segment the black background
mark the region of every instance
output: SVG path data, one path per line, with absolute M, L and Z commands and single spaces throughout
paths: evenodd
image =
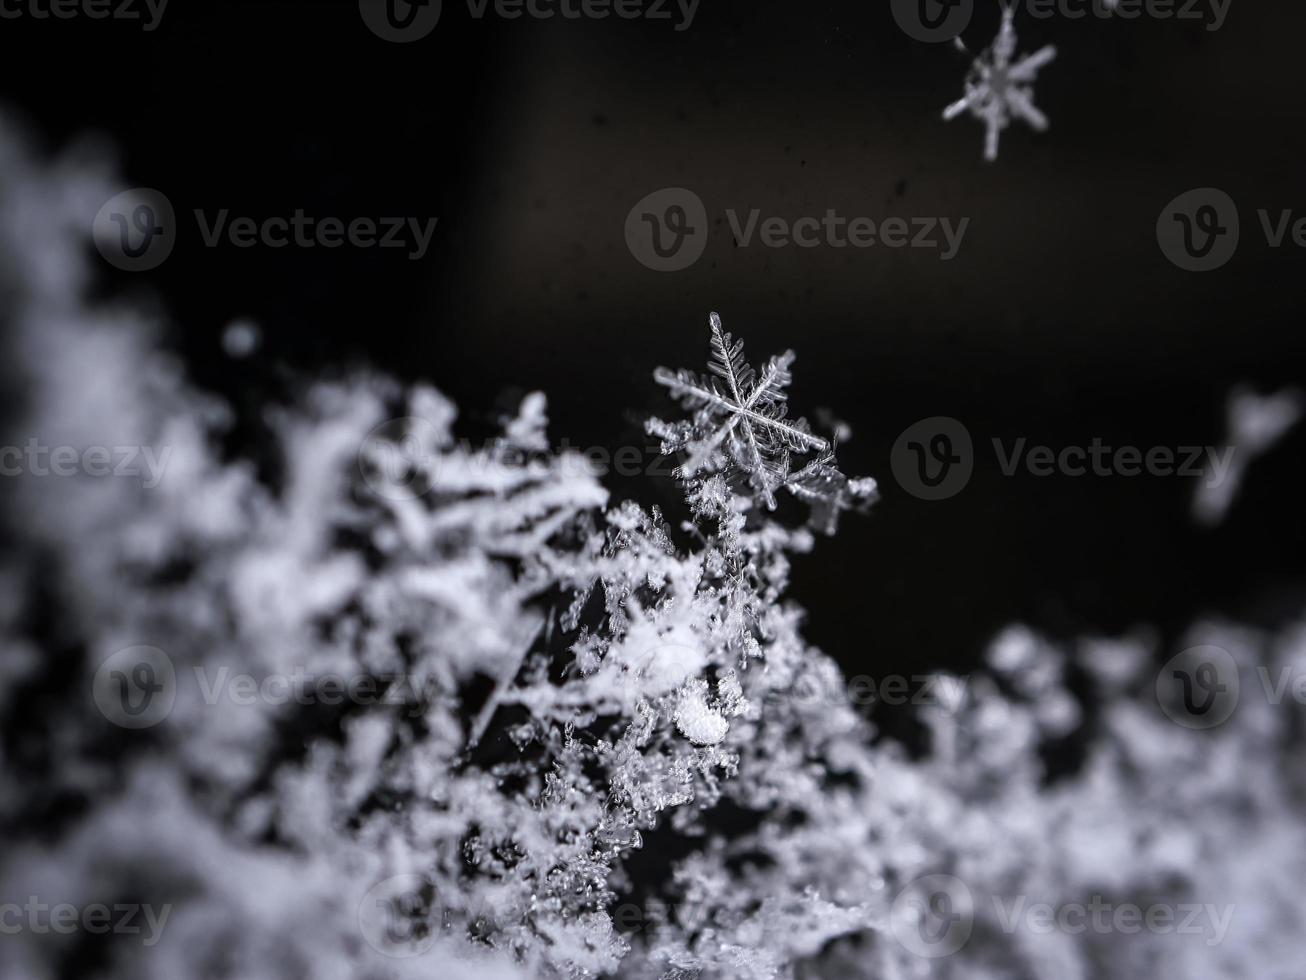
M 1211 531 L 1189 521 L 1190 479 L 1002 476 L 989 439 L 1052 445 L 1181 446 L 1220 442 L 1225 393 L 1240 380 L 1264 389 L 1306 380 L 1299 299 L 1306 252 L 1266 247 L 1255 209 L 1306 211 L 1301 60 L 1306 14 L 1299 4 L 1234 1 L 1221 31 L 1190 21 L 1016 20 L 1023 52 L 1054 42 L 1061 52 L 1036 85 L 1051 131 L 1007 130 L 997 164 L 981 161 L 982 127 L 969 117 L 944 124 L 938 113 L 959 94 L 968 59 L 957 51 L 905 37 L 883 2 L 703 0 L 688 31 L 666 21 L 474 20 L 463 3 L 447 0 L 437 30 L 417 44 L 388 44 L 366 30 L 355 3 L 171 2 L 156 32 L 122 21 L 0 20 L 2 98 L 56 152 L 88 139 L 115 146 L 126 185 L 160 188 L 184 218 L 197 208 L 260 218 L 279 215 L 439 217 L 432 251 L 415 263 L 398 250 L 205 247 L 192 220 L 165 265 L 141 277 L 103 268 L 106 297 L 157 296 L 172 325 L 168 337 L 201 384 L 232 396 L 250 422 L 282 390 L 285 371 L 339 373 L 362 363 L 435 384 L 458 402 L 472 426 L 493 418 L 526 389 L 548 393 L 553 437 L 581 446 L 641 445 L 640 416 L 674 411 L 649 377 L 655 365 L 703 367 L 709 310 L 718 310 L 757 361 L 788 346 L 798 350 L 792 406 L 810 417 L 826 405 L 856 433 L 841 453 L 845 471 L 879 478 L 884 499 L 798 563 L 792 594 L 809 609 L 808 635 L 852 671 L 968 665 L 1001 625 L 1021 619 L 1058 637 L 1155 625 L 1165 639 L 1206 611 L 1273 620 L 1298 596 L 1306 567 L 1301 506 L 1306 438 L 1300 430 L 1254 468 L 1230 521 Z M 699 262 L 681 273 L 654 273 L 633 260 L 622 234 L 627 211 L 643 196 L 667 185 L 694 188 L 716 222 L 727 208 L 780 215 L 969 216 L 967 237 L 953 262 L 914 249 L 738 248 L 721 220 Z M 1153 229 L 1163 206 L 1182 191 L 1209 185 L 1226 190 L 1240 205 L 1244 239 L 1232 263 L 1210 274 L 1183 273 L 1160 254 Z M 898 489 L 889 467 L 890 447 L 908 424 L 938 414 L 963 420 L 979 448 L 974 479 L 955 499 L 927 504 Z M 259 322 L 264 342 L 257 359 L 233 362 L 222 353 L 221 330 L 235 316 Z M 667 505 L 677 496 L 666 480 L 613 479 L 616 494 Z M 981 48 L 996 32 L 998 9 L 982 1 L 965 41 Z

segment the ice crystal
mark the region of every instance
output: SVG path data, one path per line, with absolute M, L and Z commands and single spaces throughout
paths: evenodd
M 1000 135 L 1013 118 L 1021 118 L 1035 130 L 1042 131 L 1048 127 L 1047 117 L 1034 105 L 1032 85 L 1040 69 L 1056 57 L 1056 48 L 1050 44 L 1014 62 L 1017 40 L 1013 24 L 1014 8 L 1004 4 L 999 34 L 993 43 L 976 57 L 964 83 L 964 96 L 944 109 L 943 119 L 950 120 L 967 111 L 984 122 L 986 129 L 984 158 L 993 162 L 998 156 Z M 963 52 L 967 49 L 958 39 L 956 43 Z
M 744 343 L 723 330 L 720 316 L 714 312 L 709 317 L 711 353 L 708 370 L 716 377 L 705 379 L 688 370 L 657 369 L 653 377 L 694 413 L 691 420 L 668 424 L 653 419 L 649 430 L 663 438 L 664 453 L 683 452 L 688 456 L 676 472 L 692 484 L 707 474 L 728 470 L 742 477 L 769 510 L 776 508 L 776 491 L 783 488 L 812 507 L 814 524 L 832 534 L 839 511 L 871 501 L 877 488 L 873 480 L 850 480 L 837 469 L 832 443 L 813 434 L 805 418 L 790 420 L 787 416 L 787 388 L 791 381 L 792 350 L 770 359 L 758 375 L 744 358 Z M 791 471 L 795 454 L 815 454 L 801 469 Z
M 1221 479 L 1209 468 L 1199 482 L 1193 500 L 1193 516 L 1200 524 L 1217 525 L 1222 522 L 1236 499 L 1250 464 L 1258 457 L 1270 451 L 1300 420 L 1306 409 L 1306 396 L 1298 389 L 1285 389 L 1268 396 L 1262 396 L 1251 390 L 1240 388 L 1230 392 L 1226 407 L 1226 445 L 1223 450 L 1228 456 L 1228 468 Z
M 682 695 L 674 716 L 676 727 L 683 735 L 696 745 L 713 745 L 722 741 L 729 729 L 729 724 L 723 715 L 708 704 L 707 683 L 700 681 L 687 687 Z

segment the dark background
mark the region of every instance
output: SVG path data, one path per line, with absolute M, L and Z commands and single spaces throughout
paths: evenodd
M 1156 625 L 1164 640 L 1207 611 L 1273 622 L 1300 596 L 1306 568 L 1301 504 L 1306 437 L 1300 430 L 1255 467 L 1227 524 L 1207 531 L 1189 521 L 1190 479 L 1002 476 L 988 441 L 1176 447 L 1220 442 L 1226 391 L 1241 380 L 1265 389 L 1306 381 L 1299 298 L 1306 252 L 1266 247 L 1255 211 L 1306 208 L 1299 180 L 1305 140 L 1300 48 L 1306 14 L 1299 4 L 1234 2 L 1222 31 L 1191 21 L 1016 20 L 1024 52 L 1052 41 L 1061 51 L 1035 90 L 1053 125 L 1044 135 L 1013 125 L 995 165 L 981 161 L 982 126 L 968 117 L 944 124 L 939 111 L 960 94 L 966 56 L 905 37 L 883 2 L 704 0 L 686 32 L 665 21 L 473 20 L 459 0 L 446 0 L 440 26 L 418 44 L 388 44 L 367 31 L 353 2 L 171 2 L 156 32 L 125 21 L 0 20 L 0 95 L 56 152 L 98 138 L 117 147 L 126 185 L 160 188 L 182 216 L 229 207 L 234 215 L 439 217 L 432 250 L 418 263 L 396 250 L 205 247 L 189 219 L 170 260 L 143 277 L 103 269 L 107 298 L 157 295 L 174 326 L 168 337 L 201 383 L 233 397 L 251 427 L 265 403 L 285 395 L 287 373 L 342 372 L 362 363 L 435 384 L 456 400 L 474 428 L 528 389 L 548 392 L 553 436 L 583 447 L 643 444 L 637 419 L 673 410 L 649 376 L 655 365 L 703 367 L 709 310 L 718 310 L 757 361 L 788 346 L 798 350 L 792 406 L 810 417 L 824 405 L 853 426 L 843 469 L 881 480 L 882 502 L 798 563 L 792 594 L 809 609 L 808 635 L 852 671 L 968 665 L 1002 624 L 1021 619 L 1056 636 Z M 954 261 L 911 249 L 737 248 L 722 221 L 695 266 L 670 275 L 644 269 L 627 250 L 622 225 L 635 201 L 666 185 L 695 189 L 715 222 L 727 207 L 770 215 L 969 216 L 970 229 Z M 980 449 L 972 483 L 951 501 L 924 503 L 898 489 L 888 465 L 891 445 L 909 423 L 938 414 L 963 420 Z M 1180 192 L 1208 185 L 1226 190 L 1240 205 L 1244 241 L 1230 265 L 1201 276 L 1176 269 L 1156 247 L 1158 213 Z M 255 319 L 264 337 L 258 357 L 236 362 L 222 354 L 221 331 L 235 316 Z M 616 494 L 667 505 L 677 496 L 666 480 L 613 479 Z M 984 1 L 964 39 L 981 48 L 996 32 L 997 8 Z

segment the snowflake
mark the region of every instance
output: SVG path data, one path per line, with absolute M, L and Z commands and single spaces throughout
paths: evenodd
M 1000 134 L 1010 123 L 1012 116 L 1024 119 L 1034 130 L 1043 131 L 1048 128 L 1048 119 L 1033 103 L 1032 85 L 1040 69 L 1056 57 L 1056 46 L 1048 45 L 1012 64 L 1016 46 L 1016 36 L 1013 26 L 1014 8 L 1004 7 L 1000 31 L 994 42 L 975 59 L 964 84 L 965 95 L 944 110 L 943 119 L 950 120 L 967 110 L 986 123 L 985 160 L 992 161 L 997 158 Z M 967 50 L 959 39 L 955 42 L 962 51 Z
M 877 488 L 873 480 L 849 480 L 836 468 L 832 444 L 812 433 L 806 419 L 787 419 L 787 387 L 791 381 L 792 350 L 769 360 L 759 376 L 744 359 L 742 342 L 724 331 L 718 314 L 710 313 L 712 359 L 708 369 L 718 377 L 706 380 L 689 371 L 659 368 L 653 376 L 695 413 L 691 421 L 667 425 L 652 419 L 649 430 L 663 437 L 663 452 L 685 451 L 688 459 L 678 468 L 678 476 L 691 481 L 699 474 L 729 468 L 743 475 L 770 510 L 776 507 L 775 491 L 784 488 L 813 507 L 814 523 L 831 534 L 838 511 L 874 497 Z M 798 471 L 790 473 L 793 452 L 818 454 Z
M 1230 392 L 1226 407 L 1226 437 L 1222 450 L 1207 449 L 1206 473 L 1198 483 L 1193 503 L 1193 514 L 1199 522 L 1215 527 L 1222 522 L 1238 495 L 1248 467 L 1253 461 L 1273 448 L 1306 413 L 1306 396 L 1299 389 L 1285 389 L 1272 395 L 1262 396 L 1242 385 Z

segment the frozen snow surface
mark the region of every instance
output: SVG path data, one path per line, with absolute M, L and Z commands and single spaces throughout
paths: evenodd
M 531 394 L 497 439 L 473 449 L 456 438 L 456 409 L 437 392 L 372 376 L 305 384 L 296 398 L 266 408 L 258 450 L 224 442 L 231 410 L 196 390 L 137 313 L 88 300 L 87 218 L 118 188 L 80 163 L 37 161 L 10 131 L 0 141 L 0 274 L 9 334 L 6 361 L 25 412 L 5 444 L 151 447 L 165 464 L 156 482 L 87 476 L 5 479 L 11 548 L 0 559 L 0 666 L 2 977 L 46 980 L 70 975 L 145 980 L 521 977 L 744 978 L 1286 978 L 1306 975 L 1303 710 L 1289 681 L 1306 668 L 1306 630 L 1265 633 L 1218 621 L 1195 624 L 1174 667 L 1145 635 L 1054 645 L 1018 626 L 997 639 L 982 673 L 938 681 L 957 695 L 920 707 L 924 743 L 910 751 L 874 733 L 850 699 L 835 662 L 803 640 L 802 611 L 785 598 L 790 557 L 874 499 L 874 482 L 843 477 L 829 440 L 784 411 L 790 353 L 754 372 L 716 317 L 706 333 L 713 377 L 658 372 L 688 417 L 650 425 L 683 457 L 684 516 L 611 499 L 581 460 L 548 451 L 545 398 Z M 157 931 L 53 930 L 28 902 L 149 906 Z M 772 508 L 783 492 L 811 505 L 812 529 L 787 526 Z M 1044 763 L 1070 736 L 1082 752 L 1053 772 Z M 899 673 L 919 672 L 906 650 Z

